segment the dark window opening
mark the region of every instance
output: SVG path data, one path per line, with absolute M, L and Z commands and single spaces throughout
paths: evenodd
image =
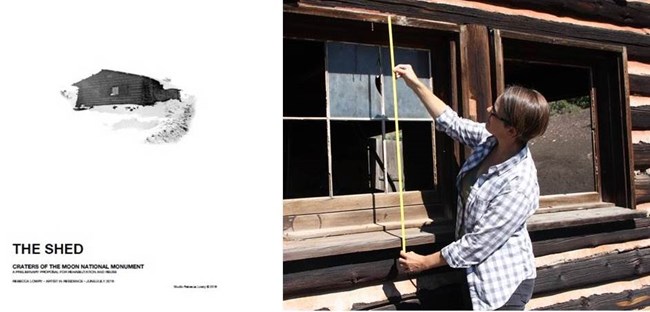
M 522 60 L 505 60 L 504 65 L 505 85 L 518 85 L 535 89 L 545 96 L 551 107 L 551 115 L 547 131 L 541 136 L 534 139 L 528 143 L 537 168 L 541 195 L 587 192 L 596 192 L 595 175 L 593 131 L 591 111 L 590 84 L 590 70 L 586 68 L 534 63 Z
M 385 46 L 291 39 L 284 39 L 283 89 L 284 139 L 284 199 L 373 193 L 397 192 L 399 184 L 397 161 L 397 152 L 389 54 Z M 435 150 L 431 118 L 414 94 L 400 81 L 398 88 L 400 111 L 400 145 L 402 165 L 402 185 L 404 190 L 430 190 L 435 188 Z M 396 57 L 413 64 L 421 79 L 427 83 L 431 82 L 429 50 L 399 48 Z
M 285 120 L 283 124 L 283 136 L 284 174 L 283 178 L 284 184 L 284 198 L 319 197 L 329 195 L 328 181 L 327 144 L 326 125 L 325 121 L 317 121 Z

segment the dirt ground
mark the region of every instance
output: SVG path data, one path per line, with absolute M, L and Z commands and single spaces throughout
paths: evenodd
M 576 112 L 551 116 L 548 128 L 544 135 L 535 139 L 530 142 L 530 150 L 537 166 L 541 195 L 595 191 L 593 159 L 591 121 L 589 109 L 583 109 Z

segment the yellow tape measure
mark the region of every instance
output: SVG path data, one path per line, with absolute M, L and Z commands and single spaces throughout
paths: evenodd
M 394 112 L 395 123 L 396 141 L 397 167 L 398 167 L 398 183 L 399 193 L 400 211 L 401 229 L 402 247 L 402 251 L 406 252 L 406 244 L 405 221 L 403 197 L 402 175 L 401 146 L 401 137 L 399 127 L 397 92 L 396 76 L 394 71 L 395 65 L 393 43 L 391 16 L 389 14 L 388 18 L 389 44 L 391 66 L 392 80 Z

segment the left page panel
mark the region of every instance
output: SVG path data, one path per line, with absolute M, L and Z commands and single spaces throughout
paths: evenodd
M 5 17 L 0 22 L 0 83 L 3 87 L 0 120 L 0 288 L 2 311 L 70 311 L 163 310 L 195 311 L 281 309 L 281 239 L 268 234 L 280 228 L 281 203 L 279 162 L 281 126 L 271 119 L 281 115 L 281 78 L 280 57 L 281 5 L 260 1 L 223 6 L 202 1 L 36 1 L 0 5 Z

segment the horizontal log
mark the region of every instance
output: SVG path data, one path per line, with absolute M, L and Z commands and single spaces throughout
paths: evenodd
M 304 199 L 289 199 L 283 201 L 283 216 L 310 214 L 356 210 L 375 208 L 400 207 L 400 202 L 399 193 L 380 193 L 378 194 L 365 194 L 336 197 L 324 197 Z M 408 191 L 403 193 L 403 205 L 428 204 L 437 201 L 439 202 L 437 191 Z
M 308 241 L 291 243 L 303 244 L 302 250 L 285 248 L 284 271 L 284 285 L 285 299 L 328 292 L 342 291 L 366 285 L 379 284 L 394 280 L 404 280 L 407 276 L 392 267 L 401 245 L 398 231 L 394 231 L 392 239 L 387 236 L 383 246 L 374 246 L 383 242 L 375 238 L 364 237 L 357 240 L 344 236 L 338 237 L 338 244 L 346 247 L 345 252 L 334 254 L 327 253 L 328 246 L 313 244 Z M 618 222 L 550 231 L 532 232 L 534 253 L 538 257 L 551 253 L 559 253 L 584 248 L 645 238 L 650 236 L 650 225 L 637 220 Z M 596 259 L 589 259 L 551 266 L 538 270 L 539 288 L 540 292 L 546 292 L 563 287 L 574 287 L 595 281 L 588 278 L 582 279 L 580 274 L 587 275 L 582 267 L 592 270 L 604 270 L 603 282 L 615 276 L 631 276 L 641 274 L 648 271 L 647 265 L 635 267 L 629 263 L 650 263 L 649 249 L 645 249 L 642 254 L 637 254 L 637 250 Z M 435 237 L 431 234 L 418 237 L 418 232 L 407 232 L 407 249 L 422 253 L 429 253 L 440 249 L 451 241 L 453 237 L 449 227 L 446 235 Z M 564 283 L 559 286 L 554 286 L 558 280 Z M 569 237 L 559 237 L 564 234 Z
M 650 130 L 650 105 L 645 105 L 641 106 L 634 106 L 630 107 L 631 116 L 632 122 L 632 130 Z M 649 101 L 650 103 L 650 98 Z
M 650 202 L 650 176 L 646 174 L 639 174 L 635 176 L 635 196 L 637 204 L 640 204 Z
M 534 310 L 606 310 L 610 311 L 623 310 L 638 310 L 650 306 L 650 285 L 641 289 L 627 290 L 619 293 L 599 294 L 563 302 L 548 306 L 538 308 Z
M 579 227 L 549 231 L 531 232 L 530 234 L 533 241 L 533 250 L 536 257 L 559 253 L 577 249 L 590 248 L 607 244 L 619 243 L 641 239 L 650 237 L 650 227 L 638 227 L 634 221 L 619 222 L 590 225 Z
M 589 285 L 603 283 L 641 276 L 650 273 L 650 248 L 645 248 L 616 254 L 578 261 L 560 264 L 537 270 L 537 275 L 534 292 L 536 294 L 540 294 Z
M 646 96 L 650 96 L 650 76 L 629 74 L 629 82 L 630 94 L 635 95 Z
M 607 0 L 603 1 L 583 0 L 547 0 L 543 1 L 533 0 L 474 0 L 476 1 L 518 9 L 525 9 L 552 14 L 556 16 L 576 18 L 624 26 L 643 28 L 647 28 L 650 23 L 650 5 L 646 3 L 631 1 L 621 1 Z
M 538 270 L 541 269 L 564 263 L 568 263 L 601 256 L 626 252 L 639 249 L 650 248 L 650 238 L 645 237 L 641 239 L 611 244 L 606 244 L 588 248 L 575 249 L 539 257 L 536 257 L 535 263 Z
M 650 62 L 650 36 L 635 33 L 577 25 L 571 25 L 554 21 L 541 20 L 521 15 L 510 15 L 493 12 L 489 12 L 473 8 L 456 6 L 442 3 L 413 0 L 385 0 L 379 1 L 345 0 L 330 1 L 314 0 L 301 0 L 297 2 L 318 6 L 333 7 L 347 7 L 388 12 L 405 16 L 459 24 L 478 24 L 500 29 L 540 35 L 591 41 L 597 43 L 626 46 L 628 54 L 628 59 L 633 60 Z
M 601 199 L 599 194 L 596 192 L 586 192 L 582 193 L 566 194 L 553 195 L 549 195 L 541 196 L 539 206 L 540 210 L 544 208 L 550 208 L 558 206 L 564 206 L 568 205 L 579 204 L 589 202 L 600 202 Z
M 393 230 L 389 231 L 379 231 L 311 239 L 299 241 L 283 241 L 283 257 L 285 262 L 288 261 L 306 259 L 378 250 L 382 250 L 401 247 L 402 243 L 401 236 L 401 230 Z M 430 244 L 438 241 L 437 236 L 448 237 L 453 230 L 450 226 L 445 230 L 441 230 L 435 234 L 422 231 L 418 228 L 405 229 L 407 246 L 415 246 L 425 244 Z
M 606 207 L 604 208 L 598 208 L 557 212 L 553 213 L 536 214 L 529 218 L 527 223 L 529 231 L 535 231 L 586 225 L 590 224 L 607 223 L 618 221 L 630 220 L 636 217 L 644 217 L 645 213 L 631 209 L 618 207 Z
M 293 217 L 284 217 L 284 227 L 285 232 L 289 232 L 320 229 L 335 227 L 348 226 L 363 224 L 371 224 L 381 222 L 399 221 L 401 216 L 401 207 L 393 208 L 369 209 L 357 211 L 351 211 L 305 215 L 300 215 Z M 405 220 L 429 218 L 425 205 L 413 205 L 411 206 L 404 206 L 404 210 Z
M 402 270 L 397 263 L 401 249 L 398 245 L 396 248 L 365 252 L 358 252 L 349 254 L 284 262 L 283 267 L 283 292 L 285 300 L 302 296 L 320 294 L 327 292 L 347 290 L 370 285 L 415 278 Z M 426 244 L 418 246 L 412 246 L 407 249 L 420 253 L 429 253 L 442 248 L 443 244 Z M 455 270 L 448 267 L 425 271 L 421 275 L 446 273 Z
M 598 295 L 622 293 L 631 290 L 638 290 L 646 287 L 650 285 L 650 274 L 639 278 L 617 281 L 609 283 L 596 285 L 591 285 L 586 287 L 564 291 L 544 296 L 533 296 L 526 306 L 526 310 L 535 310 L 576 299 L 586 298 L 592 296 Z
M 639 170 L 644 170 L 650 167 L 650 143 L 640 142 L 633 144 L 634 165 L 634 169 Z

